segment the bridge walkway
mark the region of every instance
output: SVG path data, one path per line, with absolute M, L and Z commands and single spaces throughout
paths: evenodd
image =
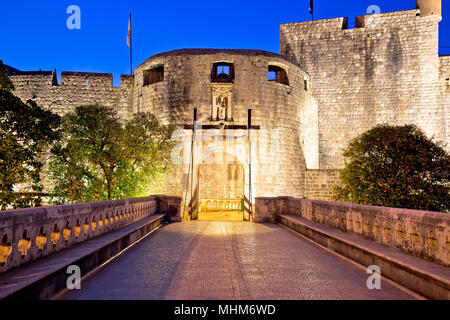
M 382 281 L 381 290 L 369 290 L 366 285 L 368 276 L 363 269 L 307 240 L 301 238 L 277 225 L 242 222 L 188 221 L 168 225 L 160 229 L 108 263 L 92 275 L 82 281 L 82 289 L 69 291 L 58 297 L 60 299 L 209 299 L 241 300 L 246 299 L 286 299 L 290 300 L 311 299 L 415 299 L 413 295 L 389 282 Z

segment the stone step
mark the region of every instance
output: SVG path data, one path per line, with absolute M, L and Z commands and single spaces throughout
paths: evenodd
M 198 213 L 198 220 L 203 221 L 244 221 L 244 215 L 242 211 L 224 211 L 220 212 L 202 212 Z

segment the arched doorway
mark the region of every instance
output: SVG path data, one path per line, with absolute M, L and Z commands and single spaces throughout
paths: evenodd
M 244 221 L 243 202 L 246 182 L 245 175 L 245 168 L 238 158 L 225 152 L 216 150 L 214 153 L 206 157 L 204 162 L 198 166 L 198 209 L 197 220 Z

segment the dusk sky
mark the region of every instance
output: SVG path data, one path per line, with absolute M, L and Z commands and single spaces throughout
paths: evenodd
M 118 86 L 120 73 L 130 73 L 129 58 L 129 49 L 126 44 L 126 39 L 129 13 L 133 13 L 133 34 L 134 68 L 155 53 L 180 48 L 251 48 L 279 52 L 279 25 L 283 23 L 304 21 L 312 19 L 308 9 L 309 0 L 285 0 L 269 1 L 253 0 L 203 1 L 145 1 L 139 0 L 117 1 L 91 1 L 84 0 L 62 1 L 17 1 L 2 1 L 0 15 L 0 27 L 2 31 L 2 40 L 0 44 L 0 57 L 5 63 L 21 70 L 41 70 L 74 71 L 105 72 L 114 73 L 114 83 Z M 315 19 L 321 19 L 348 16 L 353 24 L 355 16 L 365 14 L 369 5 L 378 5 L 385 12 L 415 9 L 415 0 L 315 0 Z M 450 7 L 447 1 L 443 1 L 443 20 L 440 24 L 440 47 L 440 54 L 450 54 Z M 81 10 L 81 30 L 69 30 L 66 26 L 66 21 L 69 16 L 66 12 L 68 5 L 77 4 Z

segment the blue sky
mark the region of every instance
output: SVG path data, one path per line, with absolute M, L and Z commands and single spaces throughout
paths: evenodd
M 126 1 L 82 0 L 26 1 L 2 1 L 0 8 L 0 27 L 2 38 L 0 45 L 0 57 L 5 63 L 22 70 L 44 70 L 71 71 L 112 72 L 117 86 L 121 73 L 129 73 L 129 50 L 126 44 L 126 40 L 129 12 L 133 14 L 134 67 L 155 53 L 180 48 L 253 48 L 279 52 L 279 27 L 281 23 L 304 21 L 311 19 L 308 9 L 309 0 L 265 0 L 189 1 L 171 0 L 173 1 L 130 0 Z M 382 12 L 415 9 L 415 0 L 315 0 L 315 19 L 321 19 L 348 16 L 352 22 L 355 16 L 365 14 L 368 6 L 378 5 Z M 450 5 L 443 0 L 443 20 L 440 25 L 440 45 L 450 47 Z M 66 26 L 66 21 L 69 16 L 66 12 L 68 5 L 77 4 L 81 10 L 81 30 L 69 30 Z M 440 54 L 450 54 L 450 48 L 441 48 Z

